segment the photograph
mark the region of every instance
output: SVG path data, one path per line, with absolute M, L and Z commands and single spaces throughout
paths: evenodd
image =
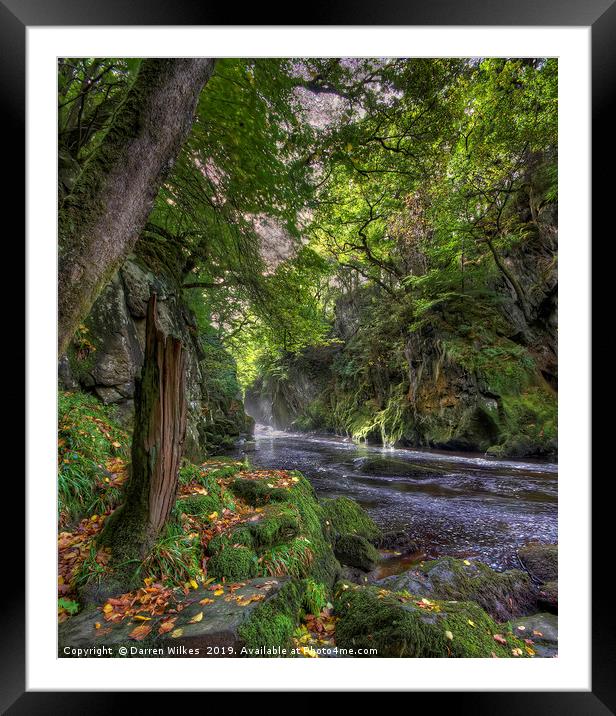
M 558 463 L 558 342 L 559 56 L 459 56 L 452 56 L 57 57 L 57 445 L 57 503 L 42 507 L 57 524 L 57 658 L 557 659 L 558 655 L 559 468 Z

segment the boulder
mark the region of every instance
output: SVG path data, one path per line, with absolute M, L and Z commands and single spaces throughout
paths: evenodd
M 418 544 L 410 534 L 403 529 L 383 532 L 374 542 L 375 546 L 380 549 L 392 550 L 405 553 L 418 552 L 420 548 Z
M 325 499 L 321 503 L 325 533 L 333 537 L 343 534 L 357 534 L 372 542 L 376 541 L 381 535 L 381 530 L 372 519 L 358 503 L 346 497 Z
M 334 546 L 334 554 L 341 564 L 357 568 L 365 572 L 368 572 L 375 568 L 379 560 L 379 554 L 373 545 L 360 535 L 350 535 L 346 534 L 337 536 Z
M 508 631 L 506 627 L 498 624 L 476 604 L 471 602 L 421 600 L 407 592 L 395 592 L 373 586 L 361 586 L 342 582 L 337 585 L 334 602 L 335 613 L 338 618 L 336 626 L 336 646 L 341 649 L 375 651 L 349 652 L 351 656 L 376 658 L 401 657 L 428 658 L 467 657 L 496 657 L 530 656 L 523 641 Z
M 397 590 L 405 590 L 412 594 L 438 599 L 445 599 L 477 602 L 487 613 L 499 622 L 507 621 L 511 618 L 536 611 L 538 594 L 528 575 L 520 570 L 515 570 L 499 573 L 480 562 L 443 557 L 437 560 L 427 562 L 402 574 L 388 577 L 378 582 L 388 589 Z
M 534 580 L 541 584 L 557 580 L 558 576 L 558 544 L 545 544 L 537 542 L 532 542 L 525 545 L 518 550 L 518 556 L 523 565 Z
M 522 638 L 533 640 L 532 648 L 536 651 L 536 655 L 540 657 L 553 657 L 557 656 L 558 650 L 558 619 L 554 614 L 546 613 L 538 613 L 533 615 L 517 618 L 512 621 L 512 631 Z

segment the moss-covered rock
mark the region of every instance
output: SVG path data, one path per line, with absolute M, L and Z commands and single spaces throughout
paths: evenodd
M 443 557 L 437 560 L 427 562 L 402 574 L 384 579 L 381 583 L 389 589 L 396 590 L 406 590 L 414 594 L 432 598 L 476 602 L 497 621 L 505 621 L 517 616 L 537 611 L 537 591 L 527 574 L 517 569 L 500 573 L 480 562 Z
M 558 576 L 558 544 L 545 544 L 537 542 L 532 542 L 525 545 L 518 550 L 518 555 L 525 568 L 534 579 L 540 583 L 543 583 L 557 580 Z
M 420 600 L 406 592 L 392 592 L 373 586 L 359 586 L 342 583 L 337 585 L 334 606 L 338 620 L 336 628 L 336 646 L 346 649 L 375 649 L 376 653 L 355 654 L 360 657 L 412 657 L 416 658 L 477 657 L 501 657 L 528 656 L 524 642 L 496 623 L 477 604 L 466 602 Z
M 381 534 L 380 529 L 358 503 L 346 497 L 324 499 L 321 503 L 326 531 L 327 534 L 335 536 L 344 534 L 359 535 L 370 541 L 377 540 Z
M 257 574 L 257 556 L 255 552 L 247 547 L 228 544 L 214 554 L 210 559 L 208 563 L 208 574 L 218 579 L 235 582 L 253 577 Z
M 551 612 L 558 613 L 558 582 L 555 580 L 544 583 L 544 584 L 540 586 L 538 599 L 539 607 Z
M 233 543 L 238 542 L 252 547 L 257 553 L 259 574 L 281 575 L 288 574 L 300 578 L 311 578 L 331 588 L 339 575 L 340 565 L 334 555 L 330 538 L 324 529 L 325 522 L 322 508 L 317 499 L 312 485 L 298 472 L 283 473 L 282 477 L 265 472 L 261 475 L 253 473 L 251 478 L 238 477 L 229 485 L 232 491 L 253 506 L 264 505 L 265 509 L 260 520 L 243 524 L 227 537 Z M 212 553 L 220 548 L 225 540 L 216 537 L 208 547 L 208 552 Z
M 243 499 L 252 506 L 262 506 L 271 502 L 280 502 L 288 500 L 289 495 L 287 489 L 277 487 L 272 483 L 268 483 L 266 479 L 250 479 L 239 477 L 232 482 L 230 488 L 235 495 Z
M 299 580 L 290 580 L 285 582 L 283 586 L 274 597 L 256 608 L 249 619 L 239 627 L 238 634 L 244 643 L 247 651 L 246 656 L 260 657 L 277 656 L 289 656 L 290 654 L 271 653 L 279 649 L 285 649 L 290 652 L 292 645 L 292 635 L 299 621 L 306 594 L 306 583 Z
M 334 553 L 341 564 L 358 568 L 366 572 L 371 571 L 377 564 L 379 560 L 379 554 L 375 547 L 368 542 L 366 538 L 356 534 L 351 535 L 346 534 L 337 536 L 334 547 Z

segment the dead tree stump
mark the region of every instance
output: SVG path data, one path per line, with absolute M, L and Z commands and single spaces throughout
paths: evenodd
M 131 581 L 130 577 L 150 550 L 169 516 L 176 499 L 179 467 L 182 456 L 186 429 L 185 354 L 181 340 L 163 333 L 157 321 L 157 296 L 152 294 L 148 303 L 144 362 L 140 379 L 136 381 L 134 429 L 133 433 L 130 475 L 126 488 L 125 503 L 109 518 L 101 536 L 101 543 L 111 547 L 111 565 L 116 588 Z

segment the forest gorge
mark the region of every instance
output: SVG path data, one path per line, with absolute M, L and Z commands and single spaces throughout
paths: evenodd
M 378 522 L 348 496 L 322 497 L 308 478 L 288 465 L 261 466 L 250 457 L 255 422 L 277 430 L 344 437 L 353 443 L 379 447 L 481 453 L 489 459 L 557 460 L 557 61 L 552 59 L 192 59 L 60 58 L 58 67 L 59 279 L 58 520 L 60 656 L 100 656 L 100 646 L 126 647 L 136 656 L 319 656 L 337 648 L 341 656 L 452 657 L 548 657 L 556 653 L 557 545 L 534 540 L 518 549 L 519 569 L 496 571 L 479 560 L 439 555 L 392 576 L 377 574 L 384 555 L 419 552 L 422 538 Z

